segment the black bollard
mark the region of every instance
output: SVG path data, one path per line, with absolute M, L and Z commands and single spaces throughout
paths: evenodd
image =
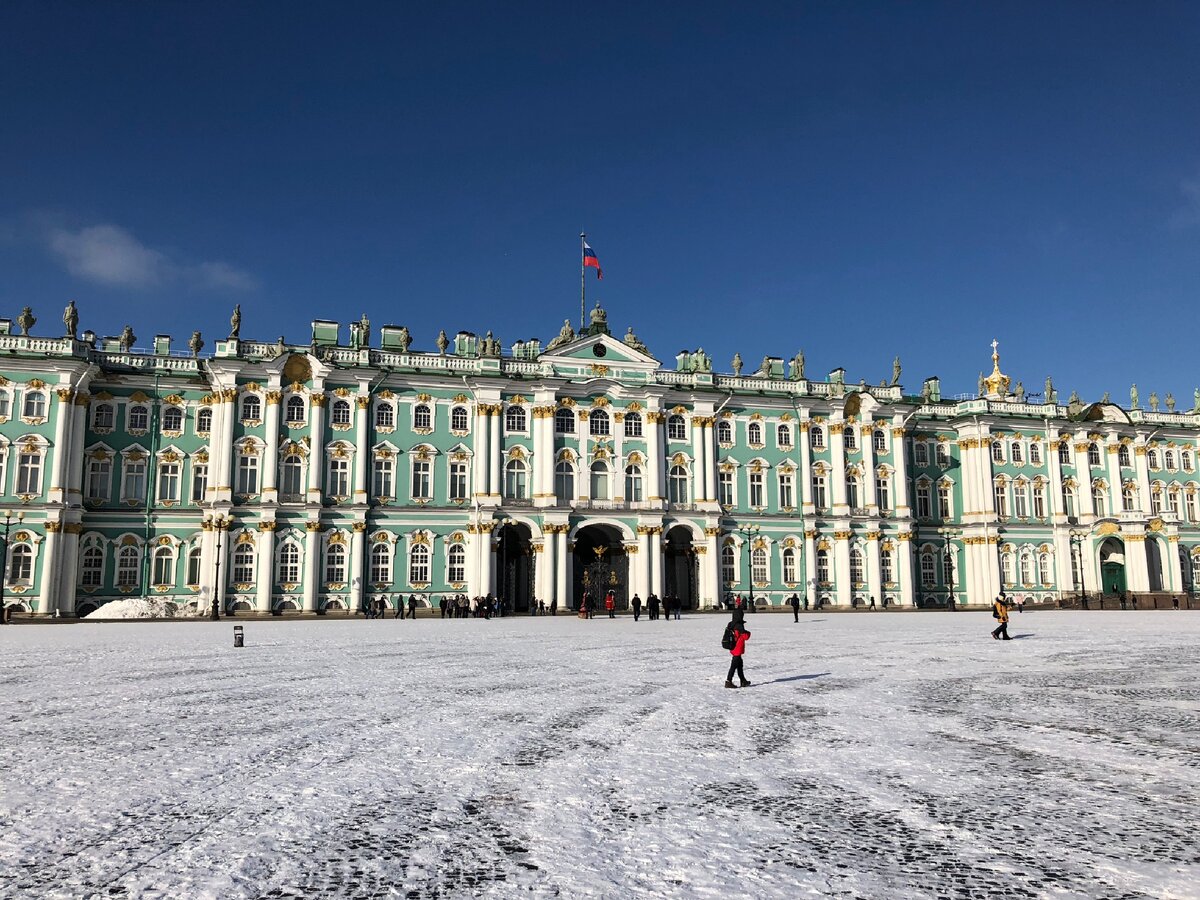
M 240 625 L 234 625 L 234 648 L 240 648 L 244 647 L 244 636 L 243 627 Z

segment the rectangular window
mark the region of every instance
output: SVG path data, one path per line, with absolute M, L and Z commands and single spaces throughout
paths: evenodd
M 412 488 L 411 495 L 413 499 L 432 499 L 430 472 L 430 463 L 425 460 L 415 460 L 412 467 Z
M 451 500 L 458 500 L 462 501 L 467 499 L 467 464 L 460 462 L 455 462 L 450 465 L 449 487 L 450 491 L 449 495 Z
M 257 456 L 241 456 L 239 460 L 238 469 L 237 494 L 252 495 L 258 493 L 258 481 L 259 469 Z
M 827 497 L 826 480 L 825 476 L 817 475 L 812 478 L 812 486 L 813 500 L 814 504 L 817 509 L 823 509 L 827 508 Z
M 40 494 L 41 490 L 40 482 L 42 459 L 41 454 L 37 452 L 21 452 L 18 459 L 18 472 L 16 494 Z
M 144 500 L 146 492 L 146 462 L 127 460 L 125 466 L 125 476 L 124 495 L 123 500 Z
M 390 498 L 394 495 L 393 486 L 393 461 L 388 458 L 377 458 L 374 463 L 374 496 Z
M 921 579 L 923 587 L 932 587 L 935 583 L 935 572 L 936 572 L 934 559 L 932 553 L 925 553 L 921 555 L 920 561 Z
M 938 484 L 938 495 L 939 517 L 943 520 L 949 520 L 952 516 L 951 493 L 951 488 L 949 484 L 943 483 Z
M 1007 491 L 1004 484 L 996 484 L 994 488 L 995 509 L 997 516 L 1003 518 L 1008 516 Z
M 1060 465 L 1070 465 L 1071 461 L 1069 444 L 1065 441 L 1060 441 L 1058 447 L 1058 458 Z
M 330 459 L 328 493 L 334 497 L 349 497 L 349 459 Z
M 732 506 L 734 503 L 734 481 L 733 472 L 727 471 L 720 471 L 718 479 L 718 484 L 719 504 L 726 506 Z
M 876 484 L 876 502 L 880 511 L 887 511 L 891 509 L 890 498 L 890 484 L 888 479 L 880 477 Z
M 794 508 L 794 498 L 793 477 L 791 473 L 785 472 L 779 474 L 779 504 L 782 509 L 790 509 Z
M 1017 486 L 1014 490 L 1014 513 L 1019 518 L 1025 518 L 1028 514 L 1026 489 L 1022 486 Z
M 881 579 L 884 584 L 891 584 L 895 582 L 893 567 L 893 561 L 892 552 L 888 550 L 882 550 L 880 557 L 880 561 Z
M 916 490 L 916 514 L 918 518 L 931 518 L 931 491 L 930 486 L 926 483 L 918 483 Z
M 760 508 L 764 507 L 764 481 L 762 473 L 751 473 L 749 477 L 750 503 L 751 507 Z
M 1196 498 L 1194 494 L 1189 493 L 1185 495 L 1185 501 L 1186 517 L 1188 521 L 1193 523 L 1197 521 Z
M 178 463 L 162 463 L 159 469 L 158 500 L 162 502 L 177 502 L 180 498 L 180 467 Z
M 193 467 L 193 474 L 191 498 L 193 503 L 199 503 L 204 501 L 207 486 L 208 466 L 205 464 L 195 464 Z
M 789 548 L 784 551 L 783 556 L 783 579 L 785 583 L 790 584 L 796 583 L 795 551 Z
M 1033 502 L 1033 516 L 1036 518 L 1045 518 L 1046 514 L 1045 507 L 1045 490 L 1043 486 L 1039 485 L 1035 485 L 1032 492 Z
M 103 501 L 108 499 L 110 491 L 112 466 L 111 459 L 93 459 L 89 461 L 85 492 L 86 499 L 96 501 Z

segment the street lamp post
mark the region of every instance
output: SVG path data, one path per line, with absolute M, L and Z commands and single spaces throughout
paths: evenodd
M 220 591 L 220 571 L 222 548 L 222 533 L 232 520 L 220 514 L 213 519 L 213 526 L 216 530 L 215 571 L 210 616 L 211 621 L 219 621 L 220 617 L 219 601 Z
M 948 527 L 940 527 L 937 532 L 944 538 L 944 572 L 948 582 L 949 596 L 949 609 L 956 610 L 956 603 L 954 579 L 953 548 L 952 539 L 962 533 L 958 528 Z
M 1081 529 L 1071 529 L 1070 536 L 1074 564 L 1073 569 L 1073 586 L 1080 599 L 1082 608 L 1086 610 L 1088 606 L 1088 599 L 1086 593 L 1086 582 L 1084 581 L 1082 567 L 1083 562 L 1082 549 L 1083 540 L 1088 536 L 1089 532 Z
M 9 534 L 14 518 L 11 510 L 5 510 L 4 515 L 4 543 L 0 551 L 3 555 L 0 561 L 0 624 L 7 624 L 7 612 L 4 601 L 4 590 L 8 575 L 8 562 Z M 25 513 L 21 511 L 17 513 L 15 520 L 18 524 L 23 520 Z
M 756 524 L 739 525 L 735 530 L 744 537 L 747 550 L 747 567 L 746 571 L 749 597 L 747 603 L 750 610 L 754 610 L 754 587 L 752 573 L 752 539 L 760 533 L 760 526 Z

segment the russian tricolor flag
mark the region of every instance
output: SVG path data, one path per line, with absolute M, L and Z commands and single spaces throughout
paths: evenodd
M 585 268 L 589 266 L 597 268 L 597 276 L 598 280 L 602 280 L 603 276 L 602 271 L 597 256 L 591 247 L 585 241 L 583 244 L 583 264 Z

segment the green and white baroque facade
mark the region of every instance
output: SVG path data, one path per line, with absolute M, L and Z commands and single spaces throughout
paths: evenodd
M 548 346 L 522 341 L 503 354 L 497 340 L 462 333 L 427 353 L 412 350 L 406 329 L 385 326 L 375 348 L 366 321 L 351 324 L 351 345 L 341 345 L 337 323 L 315 321 L 309 346 L 225 338 L 210 357 L 173 355 L 168 337 L 155 338 L 155 352 L 132 352 L 131 340 L 30 337 L 0 320 L 0 481 L 10 518 L 4 602 L 37 615 L 79 616 L 115 598 L 148 595 L 186 604 L 256 612 L 354 610 L 367 598 L 415 594 L 429 606 L 448 593 L 498 594 L 524 609 L 532 597 L 574 608 L 584 590 L 680 596 L 685 606 L 709 607 L 731 592 L 778 605 L 793 593 L 840 607 L 874 598 L 905 606 L 986 602 L 1000 591 L 1043 601 L 1078 591 L 1185 592 L 1200 574 L 1197 456 L 1200 415 L 1093 404 L 1029 403 L 995 364 L 976 398 L 943 401 L 935 378 L 914 395 L 893 384 L 847 384 L 840 368 L 821 381 L 806 378 L 802 359 L 767 358 L 753 375 L 716 375 L 703 351 L 678 354 L 675 370 L 665 369 L 631 333 L 614 339 L 601 309 L 578 335 L 567 326 Z

